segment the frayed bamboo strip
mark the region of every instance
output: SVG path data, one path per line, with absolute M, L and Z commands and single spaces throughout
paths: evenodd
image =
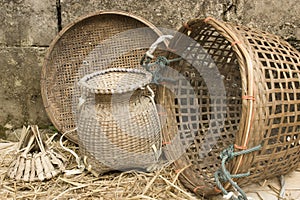
M 20 141 L 18 145 L 16 161 L 13 161 L 7 174 L 10 178 L 15 179 L 19 181 L 26 181 L 24 182 L 40 180 L 38 181 L 48 180 L 56 176 L 60 173 L 65 169 L 64 164 L 66 160 L 63 156 L 56 152 L 43 142 L 41 134 L 39 131 L 37 126 L 28 126 L 28 128 L 23 128 L 21 137 Z M 48 139 L 48 143 L 50 142 Z
M 29 152 L 33 147 L 35 145 L 33 145 L 35 137 L 32 135 L 31 135 L 29 139 L 26 147 L 25 148 L 20 150 L 21 153 L 22 151 L 21 156 L 25 158 L 26 158 L 26 157 Z
M 62 167 L 63 168 L 59 167 L 58 169 L 54 169 L 56 168 L 54 167 L 52 162 L 51 153 L 47 152 L 48 153 L 47 156 L 47 162 L 50 169 L 50 171 L 52 175 L 52 177 L 53 177 L 57 176 L 60 172 L 64 171 L 64 168 Z M 63 164 L 62 165 L 63 167 Z
M 53 155 L 59 159 L 63 161 L 66 161 L 66 158 L 60 154 L 56 152 L 51 149 L 50 152 L 52 152 Z
M 58 169 L 63 170 L 61 171 L 65 170 L 65 169 L 64 165 L 62 161 L 63 161 L 66 159 L 64 158 L 58 154 L 51 150 L 50 149 L 49 154 L 51 158 L 51 163 L 58 166 Z
M 24 125 L 21 133 L 21 136 L 18 144 L 17 149 L 20 150 L 25 139 L 27 135 L 26 134 L 28 131 L 30 127 L 28 125 L 27 129 Z
M 35 158 L 33 155 L 31 163 L 30 179 L 31 182 L 35 181 L 35 178 L 37 174 L 36 171 L 35 162 Z
M 8 170 L 8 175 L 11 179 L 12 178 L 15 176 L 14 171 L 17 170 L 13 167 L 17 164 L 18 160 L 18 159 L 14 160 L 13 160 Z
M 51 175 L 51 177 L 52 177 L 56 176 L 58 172 L 57 172 L 51 162 L 49 153 L 47 151 L 47 154 L 45 156 L 46 159 L 45 160 L 48 167 L 50 171 Z
M 16 163 L 11 167 L 14 167 L 12 173 L 10 174 L 10 178 L 14 178 L 16 176 L 18 168 L 20 161 L 20 159 L 22 158 L 18 157 Z
M 17 180 L 21 180 L 21 178 L 23 175 L 23 174 L 25 167 L 25 162 L 26 162 L 24 157 L 20 157 L 20 164 L 19 162 L 17 173 L 15 179 Z
M 33 126 L 31 126 L 31 131 L 32 129 L 33 134 L 35 137 L 39 147 L 41 151 L 41 152 L 45 152 L 45 148 L 43 144 L 43 141 L 42 141 L 40 133 L 37 126 L 35 125 Z
M 36 155 L 35 158 L 35 165 L 38 178 L 40 181 L 43 181 L 45 178 L 43 170 L 42 161 L 41 163 L 40 153 Z
M 43 152 L 40 157 L 41 158 L 41 162 L 43 170 L 45 175 L 45 179 L 50 179 L 52 176 L 50 166 L 48 164 L 47 160 L 48 158 L 46 154 L 44 153 L 46 152 Z
M 24 178 L 22 179 L 26 182 L 30 181 L 29 180 L 30 173 L 31 167 L 32 156 L 31 154 L 27 156 L 27 159 L 25 165 Z

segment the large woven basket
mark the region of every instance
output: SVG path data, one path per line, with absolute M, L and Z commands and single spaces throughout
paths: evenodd
M 227 158 L 226 167 L 229 173 L 234 174 L 246 173 L 245 177 L 232 179 L 240 185 L 244 185 L 286 173 L 297 168 L 300 158 L 300 54 L 286 42 L 274 35 L 258 30 L 219 21 L 211 18 L 189 20 L 180 30 L 185 36 L 178 34 L 170 44 L 170 48 L 174 49 L 175 54 L 183 55 L 185 59 L 171 66 L 186 77 L 193 89 L 193 94 L 186 89 L 186 85 L 178 85 L 178 90 L 185 91 L 176 96 L 166 87 L 162 86 L 158 89 L 157 100 L 164 108 L 167 113 L 168 125 L 163 127 L 163 137 L 167 155 L 173 158 L 172 152 L 177 148 L 170 144 L 175 137 L 180 138 L 181 143 L 190 144 L 185 153 L 174 163 L 180 174 L 180 179 L 185 186 L 200 196 L 207 196 L 219 193 L 222 186 L 227 189 L 230 185 L 224 176 L 218 179 L 222 185 L 217 186 L 215 176 L 216 172 L 220 172 L 221 164 L 220 155 Z M 186 36 L 195 40 L 197 42 L 186 42 Z M 246 152 L 250 149 L 256 147 L 253 152 Z M 196 105 L 198 113 L 194 110 Z M 175 57 L 173 53 L 170 57 Z M 244 152 L 245 154 L 237 155 Z
M 87 75 L 82 78 L 79 83 L 82 93 L 80 100 L 82 102 L 79 107 L 80 112 L 78 122 L 78 129 L 79 143 L 81 154 L 84 159 L 88 169 L 99 174 L 112 170 L 119 170 L 138 169 L 147 171 L 151 171 L 155 169 L 161 153 L 161 140 L 159 119 L 154 100 L 154 96 L 148 96 L 145 89 L 152 79 L 152 75 L 148 72 L 136 69 L 116 68 L 110 68 Z
M 41 79 L 41 91 L 45 108 L 50 119 L 56 128 L 61 132 L 70 132 L 66 137 L 76 143 L 78 142 L 76 131 L 72 132 L 77 127 L 76 120 L 76 110 L 73 105 L 77 105 L 80 92 L 76 84 L 82 77 L 92 72 L 108 68 L 120 67 L 127 68 L 138 68 L 141 58 L 161 33 L 157 28 L 145 19 L 127 12 L 119 11 L 99 11 L 82 17 L 63 28 L 52 42 L 46 54 L 42 70 Z

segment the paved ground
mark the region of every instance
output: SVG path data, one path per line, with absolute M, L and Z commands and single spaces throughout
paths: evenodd
M 280 183 L 280 179 L 278 178 L 274 178 L 260 183 L 254 184 L 244 187 L 243 188 L 249 198 L 256 200 L 300 200 L 300 167 L 295 171 L 290 173 L 284 176 L 285 186 L 285 194 L 283 198 L 279 198 L 279 194 L 281 189 Z M 220 200 L 224 199 L 221 195 L 214 198 L 212 199 L 215 200 Z

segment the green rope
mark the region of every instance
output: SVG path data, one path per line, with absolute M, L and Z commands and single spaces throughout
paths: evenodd
M 240 178 L 245 177 L 250 175 L 250 172 L 240 174 L 236 174 L 232 175 L 230 173 L 226 168 L 226 163 L 227 161 L 232 159 L 237 156 L 250 153 L 259 150 L 261 147 L 261 145 L 245 150 L 240 151 L 238 152 L 234 152 L 234 147 L 235 146 L 231 145 L 229 147 L 221 152 L 220 157 L 222 160 L 221 165 L 221 169 L 217 170 L 214 175 L 215 176 L 215 180 L 218 187 L 222 192 L 225 196 L 229 194 L 223 186 L 221 182 L 229 182 L 239 193 L 238 197 L 231 197 L 231 199 L 238 200 L 247 200 L 247 197 L 244 191 L 239 187 L 237 183 L 232 180 L 234 178 Z
M 150 64 L 151 58 L 144 55 L 140 63 L 142 67 L 143 67 L 149 72 L 152 74 L 152 82 L 157 84 L 160 82 L 164 81 L 171 82 L 175 82 L 175 80 L 170 78 L 164 77 L 161 76 L 161 72 L 172 62 L 180 61 L 182 59 L 181 57 L 173 59 L 168 60 L 166 57 L 162 56 L 158 56 L 155 62 L 151 63 Z M 151 70 L 151 67 L 156 65 L 157 67 L 153 70 Z

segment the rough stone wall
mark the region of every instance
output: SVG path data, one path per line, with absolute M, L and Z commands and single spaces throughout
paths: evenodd
M 45 1 L 41 4 L 41 0 L 15 0 L 11 1 L 5 0 L 0 2 L 1 9 L 0 14 L 0 77 L 1 81 L 0 94 L 0 135 L 2 135 L 6 129 L 14 129 L 27 124 L 38 124 L 48 126 L 50 123 L 46 114 L 43 108 L 40 90 L 40 75 L 43 59 L 47 48 L 52 39 L 57 33 L 57 22 L 56 1 Z
M 220 19 L 237 22 L 252 27 L 256 27 L 273 33 L 281 36 L 287 40 L 300 51 L 300 7 L 299 0 L 287 0 L 283 1 L 275 0 L 254 0 L 250 1 L 244 0 L 121 0 L 48 0 L 27 0 L 4 0 L 0 2 L 1 9 L 0 12 L 0 73 L 1 82 L 0 93 L 0 136 L 7 129 L 14 129 L 26 124 L 37 124 L 43 127 L 51 124 L 44 110 L 40 92 L 40 73 L 45 53 L 47 48 L 59 30 L 77 18 L 81 16 L 97 10 L 104 10 L 111 9 L 128 11 L 145 18 L 157 26 L 167 28 L 178 29 L 182 23 L 192 18 L 211 16 Z
M 224 13 L 223 20 L 234 21 L 243 24 L 249 27 L 253 27 L 261 29 L 280 36 L 284 39 L 288 41 L 300 51 L 300 7 L 299 0 L 286 0 L 282 1 L 278 0 L 236 0 L 232 5 L 228 11 Z

